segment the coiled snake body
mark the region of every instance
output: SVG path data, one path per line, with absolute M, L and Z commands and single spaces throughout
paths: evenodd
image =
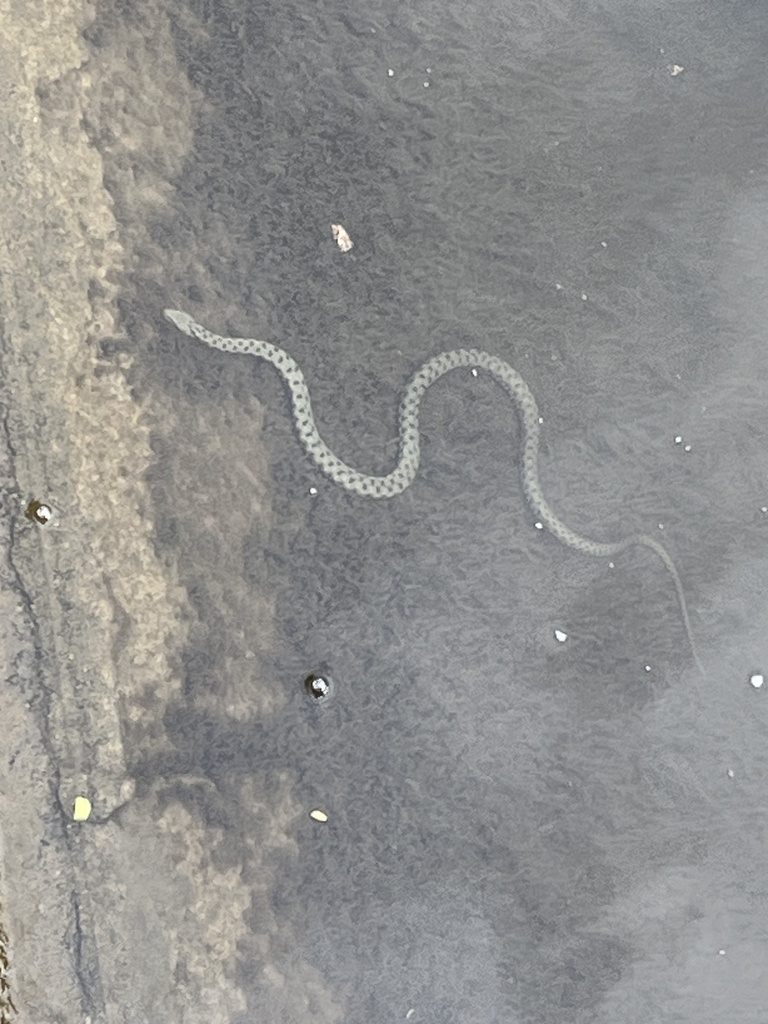
M 578 551 L 597 556 L 614 556 L 635 545 L 647 547 L 661 559 L 674 581 L 683 622 L 695 661 L 703 673 L 695 648 L 682 582 L 673 560 L 661 543 L 650 536 L 639 534 L 614 542 L 598 542 L 579 535 L 564 524 L 553 511 L 543 496 L 538 475 L 539 413 L 534 396 L 521 376 L 503 360 L 480 350 L 460 349 L 441 353 L 420 366 L 405 388 L 399 411 L 399 452 L 396 467 L 385 476 L 366 475 L 347 465 L 330 450 L 319 434 L 312 411 L 310 396 L 302 371 L 292 357 L 275 345 L 260 340 L 224 337 L 215 334 L 199 324 L 183 311 L 166 309 L 163 315 L 182 332 L 222 351 L 253 355 L 269 361 L 281 375 L 290 390 L 296 428 L 301 442 L 311 459 L 327 477 L 350 492 L 370 498 L 388 498 L 399 494 L 411 484 L 417 472 L 420 459 L 419 406 L 422 396 L 433 383 L 451 370 L 461 367 L 479 367 L 488 371 L 513 399 L 519 414 L 523 430 L 522 482 L 528 503 L 543 525 L 564 544 Z

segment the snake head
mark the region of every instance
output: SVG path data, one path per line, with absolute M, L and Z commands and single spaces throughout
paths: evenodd
M 173 309 L 165 309 L 163 313 L 166 319 L 176 326 L 182 332 L 190 336 L 194 336 L 193 328 L 194 322 L 191 316 L 182 311 Z

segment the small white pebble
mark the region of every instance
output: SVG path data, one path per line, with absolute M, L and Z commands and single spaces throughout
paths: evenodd
M 749 679 L 750 684 L 755 688 L 758 689 L 762 687 L 764 682 L 764 676 L 759 673 L 753 673 Z
M 566 642 L 568 638 L 568 634 L 558 629 L 555 629 L 554 632 L 555 639 L 562 643 Z
M 328 815 L 323 811 L 319 809 L 314 809 L 308 813 L 310 818 L 317 822 L 324 823 L 328 821 Z
M 29 503 L 26 510 L 26 517 L 42 526 L 45 526 L 51 523 L 54 517 L 53 509 L 48 505 L 36 500 Z

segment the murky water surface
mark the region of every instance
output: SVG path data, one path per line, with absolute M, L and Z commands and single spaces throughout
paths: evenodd
M 15 105 L 8 107 L 7 241 L 2 259 L 8 537 L 6 661 L 18 664 L 8 708 L 30 766 L 3 774 L 6 919 L 18 966 L 17 996 L 30 1020 L 262 1022 L 287 1021 L 602 1024 L 760 1020 L 766 1000 L 757 972 L 765 956 L 765 693 L 748 676 L 766 668 L 765 574 L 768 185 L 764 22 L 757 6 L 531 3 L 372 5 L 150 1 L 58 10 L 63 48 L 21 24 Z M 216 351 L 174 329 L 161 312 L 181 308 L 217 334 L 272 341 L 303 368 L 320 434 L 335 455 L 365 474 L 386 475 L 397 461 L 398 404 L 409 377 L 445 349 L 478 348 L 504 359 L 525 379 L 542 412 L 539 481 L 549 504 L 572 531 L 600 542 L 646 533 L 664 545 L 680 574 L 704 675 L 695 666 L 670 573 L 647 548 L 603 560 L 572 549 L 539 524 L 521 486 L 522 432 L 513 401 L 486 373 L 456 368 L 428 389 L 420 407 L 420 472 L 403 494 L 381 501 L 346 492 L 317 470 L 298 442 L 286 384 L 263 359 Z M 34 921 L 14 940 L 25 904 L 11 884 L 41 847 L 56 866 L 25 869 L 35 904 L 50 898 L 58 931 Z M 36 524 L 22 515 L 31 500 L 50 502 L 57 521 Z M 20 785 L 41 822 L 14 825 Z M 63 982 L 45 986 L 33 957 L 44 956 Z M 72 823 L 75 797 L 92 801 L 93 818 Z

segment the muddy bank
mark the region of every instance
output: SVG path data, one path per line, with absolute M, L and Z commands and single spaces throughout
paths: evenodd
M 173 749 L 162 724 L 166 707 L 181 691 L 180 651 L 186 637 L 186 598 L 172 561 L 156 555 L 147 471 L 153 460 L 150 436 L 173 434 L 173 415 L 146 390 L 138 396 L 128 383 L 137 345 L 121 318 L 118 299 L 142 247 L 149 248 L 143 224 L 162 203 L 190 143 L 198 96 L 175 66 L 169 15 L 143 4 L 125 24 L 98 26 L 89 3 L 46 3 L 4 11 L 0 63 L 3 78 L 0 270 L 2 442 L 2 574 L 0 655 L 7 684 L 0 697 L 4 755 L 0 769 L 3 923 L 9 938 L 9 984 L 21 1021 L 227 1020 L 246 1005 L 236 977 L 235 951 L 253 895 L 236 867 L 214 864 L 223 831 L 190 815 L 184 795 L 169 793 L 163 778 L 148 781 L 137 795 L 130 765 L 148 754 L 158 761 Z M 292 851 L 286 829 L 297 813 L 286 784 L 277 812 L 253 791 L 242 795 L 253 810 L 272 820 L 268 838 L 252 851 L 252 861 Z M 50 506 L 54 518 L 43 526 L 24 515 L 33 499 Z M 265 962 L 275 925 L 265 909 L 257 929 Z M 93 809 L 87 822 L 72 821 L 75 798 L 86 797 Z M 196 794 L 206 781 L 191 777 L 181 787 Z M 195 32 L 195 21 L 179 10 L 174 15 Z M 307 998 L 294 983 L 288 1002 Z M 285 982 L 275 969 L 274 987 Z

